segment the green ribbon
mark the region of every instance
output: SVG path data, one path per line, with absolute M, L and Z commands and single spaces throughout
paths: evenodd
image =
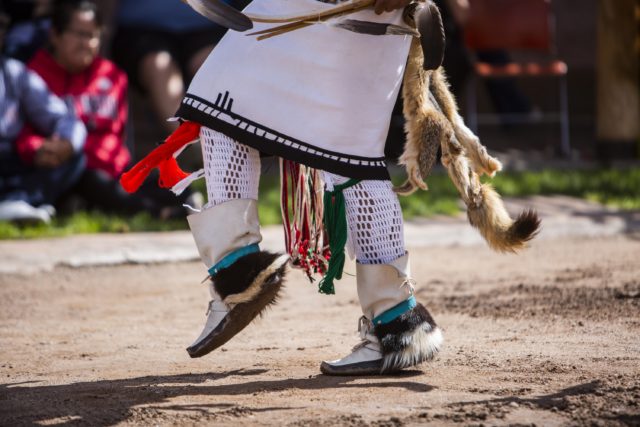
M 347 229 L 346 208 L 343 190 L 358 184 L 360 180 L 354 179 L 350 179 L 346 182 L 339 185 L 335 185 L 333 191 L 325 191 L 324 196 L 324 209 L 323 218 L 325 227 L 329 237 L 329 244 L 331 255 L 326 273 L 319 283 L 319 292 L 326 294 L 335 294 L 334 280 L 340 280 L 342 276 L 345 260 L 345 255 L 344 251 L 347 239 Z

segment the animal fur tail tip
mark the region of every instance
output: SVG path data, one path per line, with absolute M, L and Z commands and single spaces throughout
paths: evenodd
M 516 253 L 526 248 L 527 244 L 539 233 L 541 225 L 541 221 L 537 214 L 534 210 L 531 209 L 521 212 L 506 230 L 504 233 L 500 233 L 492 239 L 488 241 L 492 249 L 499 252 Z
M 523 244 L 532 240 L 540 232 L 541 226 L 541 221 L 536 211 L 531 208 L 520 213 L 510 228 L 510 232 L 514 241 L 519 241 Z
M 526 210 L 519 214 L 515 220 L 510 217 L 498 193 L 488 184 L 484 184 L 480 187 L 481 201 L 477 206 L 468 206 L 467 214 L 471 224 L 476 227 L 492 249 L 498 252 L 509 252 L 514 253 L 525 248 L 527 243 L 536 236 L 540 228 L 540 220 L 536 212 L 532 210 Z

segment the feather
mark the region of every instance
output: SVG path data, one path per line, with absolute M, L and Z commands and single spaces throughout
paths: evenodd
M 435 70 L 439 68 L 444 58 L 445 40 L 444 28 L 441 15 L 438 8 L 431 0 L 425 3 L 419 2 L 412 3 L 405 8 L 403 15 L 405 22 L 410 26 L 416 28 L 420 35 L 420 43 L 422 48 L 423 58 L 423 63 L 422 65 L 424 70 Z
M 246 14 L 252 21 L 262 23 L 286 23 L 308 21 L 314 21 L 321 20 L 341 14 L 348 13 L 372 6 L 375 2 L 375 0 L 353 0 L 355 1 L 346 2 L 337 6 L 332 7 L 328 9 L 322 9 L 302 15 L 274 15 Z
M 183 2 L 189 5 L 196 12 L 214 22 L 226 28 L 242 32 L 253 28 L 253 23 L 248 17 L 236 9 L 219 0 L 183 0 Z
M 381 23 L 357 20 L 353 19 L 346 19 L 330 24 L 333 26 L 357 33 L 372 35 L 404 35 L 419 36 L 419 33 L 414 29 L 408 27 L 385 23 Z

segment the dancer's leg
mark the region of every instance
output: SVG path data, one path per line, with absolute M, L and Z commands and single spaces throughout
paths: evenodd
M 242 199 L 248 199 L 257 200 L 261 165 L 258 151 L 250 147 L 238 143 L 225 135 L 204 127 L 201 130 L 201 142 L 208 199 L 205 209 L 231 200 Z
M 273 302 L 280 288 L 288 256 L 260 251 L 258 245 L 261 240 L 257 209 L 258 185 L 260 173 L 260 161 L 258 152 L 204 126 L 200 133 L 204 162 L 208 201 L 201 212 L 187 217 L 201 257 L 210 275 L 209 288 L 212 298 L 209 306 L 207 322 L 201 334 L 187 350 L 192 357 L 200 357 L 222 345 L 239 332 L 268 305 Z
M 338 375 L 370 374 L 396 370 L 415 365 L 433 357 L 442 341 L 441 332 L 426 309 L 416 301 L 413 295 L 413 281 L 410 274 L 408 255 L 404 247 L 402 214 L 398 200 L 390 181 L 376 180 L 365 180 L 343 191 L 345 200 L 350 241 L 356 257 L 358 295 L 363 313 L 359 326 L 362 342 L 351 354 L 342 359 L 330 362 L 323 362 L 321 368 L 324 373 Z M 344 179 L 326 173 L 327 180 L 336 184 L 342 183 Z

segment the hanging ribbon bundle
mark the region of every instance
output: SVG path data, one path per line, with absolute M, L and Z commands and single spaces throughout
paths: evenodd
M 291 161 L 280 158 L 281 186 L 281 207 L 286 248 L 291 257 L 292 263 L 305 272 L 310 281 L 314 281 L 314 275 L 325 275 L 330 254 L 323 225 L 323 219 L 322 182 L 319 171 Z

